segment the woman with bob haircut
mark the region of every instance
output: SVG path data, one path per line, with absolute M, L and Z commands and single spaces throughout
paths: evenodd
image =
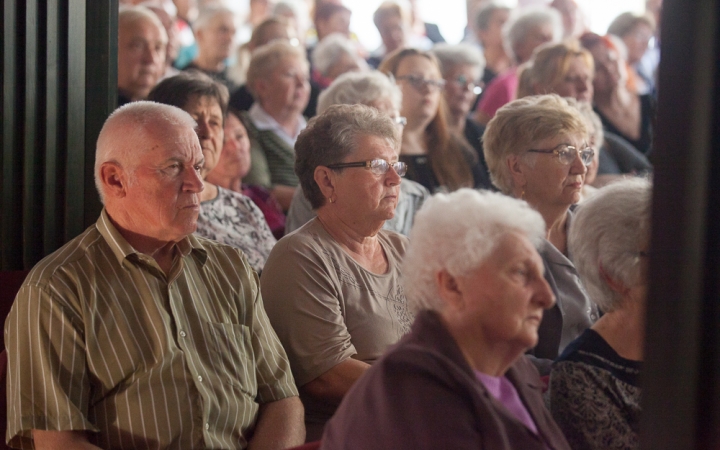
M 190 70 L 165 79 L 155 86 L 148 96 L 148 100 L 177 107 L 189 113 L 198 124 L 196 130 L 204 158 L 204 163 L 201 173 L 205 187 L 199 195 L 201 208 L 197 223 L 197 235 L 242 249 L 254 270 L 260 273 L 276 241 L 260 209 L 250 198 L 242 194 L 206 181 L 207 177 L 219 163 L 223 149 L 224 133 L 224 123 L 228 105 L 228 90 L 222 83 L 199 71 Z
M 540 252 L 546 267 L 545 275 L 557 299 L 557 305 L 547 313 L 541 325 L 538 345 L 533 351 L 542 374 L 548 374 L 550 364 L 566 346 L 598 319 L 597 309 L 588 297 L 567 252 L 567 231 L 572 215 L 570 207 L 580 201 L 588 166 L 592 161 L 595 152 L 590 145 L 590 137 L 587 122 L 574 105 L 574 100 L 567 100 L 553 94 L 518 99 L 499 109 L 495 117 L 489 123 L 484 136 L 484 150 L 493 183 L 505 194 L 525 200 L 541 214 L 546 224 L 546 241 Z
M 412 330 L 371 368 L 352 388 L 327 426 L 321 445 L 322 450 L 391 448 L 396 449 L 570 449 L 544 405 L 538 372 L 522 353 L 536 344 L 543 311 L 554 304 L 553 294 L 543 276 L 543 264 L 535 246 L 542 245 L 545 227 L 542 217 L 524 202 L 496 193 L 463 189 L 449 194 L 438 194 L 430 198 L 418 214 L 403 265 L 405 293 L 416 315 Z
M 344 74 L 337 78 L 319 97 L 318 112 L 321 114 L 331 106 L 337 104 L 361 104 L 373 107 L 392 118 L 400 129 L 404 126 L 405 118 L 399 115 L 402 94 L 396 84 L 385 75 L 377 71 L 370 72 L 353 72 Z M 409 235 L 415 213 L 419 210 L 426 198 L 430 195 L 427 189 L 420 184 L 406 178 L 402 178 L 400 186 L 400 195 L 394 217 L 386 221 L 383 228 L 405 235 Z M 315 217 L 315 213 L 309 201 L 304 194 L 302 188 L 298 188 L 295 193 L 288 212 L 286 232 L 290 233 Z
M 648 181 L 641 179 L 631 179 L 612 184 L 602 189 L 579 208 L 573 220 L 569 235 L 569 245 L 579 272 L 593 300 L 604 311 L 604 315 L 589 329 L 568 346 L 552 367 L 549 393 L 551 413 L 573 448 L 592 449 L 623 448 L 639 448 L 638 436 L 641 390 L 639 380 L 642 369 L 646 307 L 648 247 L 650 236 L 652 187 Z
M 261 278 L 262 293 L 267 314 L 287 354 L 305 409 L 307 440 L 319 440 L 324 426 L 349 388 L 386 349 L 408 332 L 413 318 L 407 306 L 400 280 L 400 265 L 407 243 L 407 237 L 382 229 L 384 222 L 395 215 L 402 177 L 407 167 L 397 159 L 401 130 L 388 115 L 365 105 L 334 105 L 309 122 L 296 143 L 297 160 L 295 167 L 304 193 L 317 213 L 317 217 L 279 241 L 271 253 Z
M 402 93 L 402 105 L 400 113 L 408 119 L 403 131 L 400 159 L 408 165 L 408 178 L 421 184 L 432 192 L 441 189 L 452 191 L 464 187 L 483 187 L 484 175 L 477 156 L 473 150 L 461 137 L 450 130 L 447 123 L 447 106 L 441 93 L 445 85 L 437 59 L 432 53 L 410 48 L 397 50 L 386 57 L 378 69 L 385 74 L 393 76 L 400 86 Z

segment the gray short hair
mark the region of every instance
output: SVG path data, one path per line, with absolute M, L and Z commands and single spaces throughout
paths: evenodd
M 230 8 L 220 5 L 212 5 L 201 8 L 196 19 L 192 24 L 192 28 L 194 32 L 205 29 L 216 16 L 231 16 L 235 21 L 235 12 Z
M 653 33 L 655 32 L 656 26 L 654 18 L 650 14 L 646 13 L 637 14 L 632 12 L 625 12 L 616 17 L 609 26 L 607 33 L 621 38 L 632 32 L 638 25 L 643 24 L 649 27 Z
M 496 11 L 511 11 L 510 7 L 494 3 L 489 3 L 478 11 L 475 17 L 475 26 L 477 30 L 486 30 L 489 28 L 492 17 Z
M 427 200 L 415 217 L 414 224 L 409 236 L 410 244 L 406 251 L 402 265 L 403 283 L 409 305 L 416 312 L 426 309 L 439 310 L 443 308 L 436 283 L 436 274 L 443 270 L 454 276 L 462 276 L 477 268 L 490 256 L 501 236 L 511 232 L 518 232 L 526 236 L 536 247 L 540 246 L 545 235 L 545 223 L 541 215 L 524 201 L 511 198 L 501 194 L 488 191 L 478 191 L 464 188 L 449 194 L 436 194 Z
M 160 19 L 152 10 L 145 6 L 121 6 L 118 13 L 118 29 L 120 30 L 122 26 L 129 25 L 139 22 L 144 21 L 152 23 L 157 27 L 160 32 L 163 42 L 167 45 L 168 39 L 166 30 Z
M 563 33 L 562 17 L 556 9 L 548 7 L 526 7 L 514 11 L 507 22 L 503 25 L 503 36 L 508 54 L 517 60 L 515 49 L 518 44 L 526 39 L 531 31 L 538 27 L 550 24 L 553 28 L 553 41 L 559 41 Z
M 651 208 L 652 186 L 647 180 L 636 178 L 614 183 L 603 188 L 579 206 L 570 225 L 568 236 L 568 249 L 573 261 L 592 300 L 606 313 L 622 307 L 622 295 L 611 289 L 603 279 L 601 269 L 613 280 L 621 283 L 627 288 L 643 284 L 640 252 L 645 251 L 649 242 L 651 221 Z
M 114 162 L 127 171 L 131 176 L 135 167 L 132 161 L 143 152 L 148 150 L 147 146 L 153 144 L 152 139 L 163 137 L 171 140 L 175 134 L 170 132 L 170 128 L 184 126 L 194 131 L 197 125 L 194 119 L 186 112 L 179 108 L 172 106 L 149 101 L 138 101 L 129 103 L 115 110 L 106 120 L 99 134 L 96 147 L 94 171 L 96 187 L 100 197 L 101 202 L 104 202 L 104 192 L 100 176 L 100 167 L 107 162 Z M 159 131 L 157 126 L 165 126 L 165 130 Z
M 312 208 L 316 209 L 324 205 L 326 200 L 323 196 L 314 178 L 315 169 L 319 166 L 326 166 L 340 162 L 347 156 L 356 150 L 358 139 L 362 136 L 375 136 L 385 139 L 394 149 L 398 150 L 400 145 L 400 130 L 389 116 L 380 112 L 374 108 L 363 105 L 335 105 L 330 107 L 322 114 L 311 119 L 306 127 L 299 135 L 295 145 L 296 156 L 295 169 L 305 196 L 311 204 Z
M 321 93 L 318 100 L 317 114 L 321 114 L 331 106 L 337 104 L 360 104 L 371 106 L 376 102 L 387 98 L 398 111 L 401 107 L 402 93 L 399 87 L 386 75 L 378 71 L 370 72 L 350 72 L 341 75 L 332 82 L 330 86 Z
M 331 68 L 339 61 L 343 54 L 347 55 L 357 61 L 359 66 L 367 63 L 359 57 L 356 48 L 352 41 L 340 33 L 332 33 L 321 40 L 316 46 L 312 53 L 311 57 L 314 68 L 323 75 L 327 75 Z
M 514 185 L 506 160 L 512 155 L 523 155 L 536 142 L 553 137 L 561 133 L 589 135 L 587 123 L 575 105 L 576 101 L 563 98 L 555 94 L 531 96 L 515 100 L 501 107 L 490 121 L 483 136 L 483 148 L 493 184 L 506 194 L 512 194 Z
M 246 86 L 252 95 L 257 99 L 254 87 L 256 82 L 261 79 L 269 77 L 274 69 L 287 57 L 292 57 L 297 58 L 307 66 L 308 66 L 306 55 L 303 48 L 294 46 L 287 41 L 278 39 L 270 42 L 260 47 L 253 51 L 247 73 Z
M 438 43 L 430 50 L 438 59 L 443 77 L 456 66 L 461 65 L 469 65 L 478 69 L 481 76 L 486 64 L 484 56 L 477 46 L 464 43 L 456 44 Z

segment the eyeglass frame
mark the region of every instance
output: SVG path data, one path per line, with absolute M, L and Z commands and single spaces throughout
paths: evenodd
M 386 175 L 391 168 L 402 178 L 407 172 L 407 163 L 400 161 L 393 163 L 381 158 L 375 158 L 371 160 L 363 161 L 331 164 L 324 166 L 330 169 L 335 170 L 347 168 L 356 168 L 354 167 L 369 169 L 374 175 Z M 387 170 L 381 173 L 374 172 L 372 164 L 375 161 L 382 161 L 386 164 Z M 398 170 L 397 165 L 400 165 L 400 170 Z
M 586 167 L 591 164 L 596 151 L 591 146 L 587 145 L 581 150 L 578 150 L 575 146 L 563 143 L 551 149 L 530 149 L 526 151 L 530 153 L 555 154 L 559 163 L 566 165 L 570 165 L 575 158 L 579 155 L 581 160 Z M 572 157 L 566 162 L 563 162 L 560 153 L 560 147 L 565 147 L 576 155 Z M 586 150 L 590 150 L 589 157 L 587 163 L 583 158 L 583 154 L 587 154 Z
M 484 83 L 481 81 L 478 82 L 470 80 L 461 74 L 451 80 L 445 80 L 457 84 L 462 90 L 466 90 L 471 92 L 475 95 L 479 95 L 483 91 Z
M 444 79 L 439 79 L 435 80 L 431 79 L 428 79 L 414 75 L 404 75 L 395 77 L 395 80 L 402 80 L 406 81 L 415 89 L 419 91 L 424 87 L 430 90 L 436 89 L 437 91 L 441 91 L 445 88 L 446 82 Z

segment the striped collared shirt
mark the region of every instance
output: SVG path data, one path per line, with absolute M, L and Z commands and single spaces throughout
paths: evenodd
M 4 328 L 8 355 L 8 419 L 7 438 L 11 445 L 31 449 L 31 430 L 88 430 L 90 441 L 105 449 L 166 448 L 244 448 L 255 424 L 260 404 L 298 395 L 284 351 L 268 321 L 260 296 L 258 279 L 239 250 L 191 235 L 177 243 L 177 256 L 167 277 L 152 258 L 136 251 L 118 232 L 104 211 L 96 224 L 36 265 L 19 292 Z

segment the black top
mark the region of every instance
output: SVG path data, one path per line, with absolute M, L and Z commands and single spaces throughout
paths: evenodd
M 230 95 L 229 105 L 230 107 L 238 111 L 248 111 L 254 102 L 254 99 L 247 88 L 247 85 L 242 85 Z M 308 103 L 302 114 L 307 118 L 314 117 L 316 114 L 318 99 L 321 89 L 314 81 L 310 80 L 310 87 L 311 89 Z
M 476 187 L 496 191 L 498 189 L 491 183 L 490 174 L 484 154 L 482 139 L 485 130 L 484 126 L 468 118 L 467 117 L 465 124 L 464 137 L 476 152 L 478 160 L 477 168 L 478 174 L 474 176 L 476 183 Z
M 641 106 L 641 131 L 640 138 L 636 140 L 631 139 L 619 131 L 598 108 L 594 108 L 595 112 L 600 116 L 604 130 L 618 135 L 626 140 L 631 144 L 639 151 L 645 155 L 649 154 L 652 148 L 653 134 L 656 104 L 651 94 L 639 95 Z
M 405 155 L 401 154 L 399 160 L 408 164 L 406 178 L 421 184 L 428 189 L 431 193 L 435 192 L 441 187 L 430 165 L 430 157 L 427 155 Z M 468 156 L 468 161 L 473 178 L 474 184 L 473 188 L 482 189 L 494 189 L 490 183 L 489 176 L 486 169 L 481 166 L 477 159 Z

